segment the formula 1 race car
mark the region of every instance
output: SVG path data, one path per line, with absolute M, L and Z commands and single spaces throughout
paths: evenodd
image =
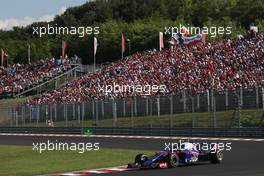
M 223 159 L 223 154 L 221 150 L 209 151 L 197 150 L 194 148 L 183 147 L 183 149 L 179 150 L 174 151 L 176 152 L 166 151 L 160 151 L 156 152 L 153 156 L 149 157 L 143 154 L 138 154 L 135 158 L 135 159 L 134 163 L 131 163 L 126 167 L 131 168 L 151 169 L 156 168 L 172 168 L 176 167 L 180 165 L 188 165 L 196 163 L 203 161 L 209 161 L 212 163 L 221 163 Z M 190 143 L 186 143 L 182 145 L 190 146 Z

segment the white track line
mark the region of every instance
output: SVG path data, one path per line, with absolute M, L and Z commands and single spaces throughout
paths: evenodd
M 186 140 L 208 140 L 227 141 L 247 141 L 264 142 L 264 139 L 260 138 L 233 138 L 209 137 L 190 137 L 180 136 L 176 137 L 170 136 L 136 136 L 130 135 L 132 136 L 120 135 L 81 135 L 75 134 L 77 135 L 65 134 L 33 134 L 15 133 L 0 133 L 0 136 L 34 136 L 53 137 L 77 137 L 96 138 L 116 138 L 143 139 L 158 139 L 177 140 L 183 139 Z

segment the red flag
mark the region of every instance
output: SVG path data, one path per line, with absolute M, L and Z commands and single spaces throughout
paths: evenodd
M 121 42 L 122 48 L 122 53 L 126 52 L 125 51 L 125 38 L 122 32 L 122 44 Z
M 159 32 L 159 48 L 160 52 L 164 47 L 163 38 L 163 33 L 161 32 Z
M 206 33 L 202 32 L 202 40 L 203 44 L 206 44 Z
M 67 48 L 67 44 L 66 41 L 62 41 L 62 56 L 64 59 L 66 48 Z
M 5 52 L 3 48 L 1 50 L 1 63 L 3 67 L 4 65 Z

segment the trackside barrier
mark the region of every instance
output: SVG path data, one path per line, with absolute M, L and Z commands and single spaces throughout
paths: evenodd
M 184 136 L 207 137 L 253 137 L 264 138 L 264 127 L 258 128 L 124 128 L 118 127 L 120 128 L 108 127 L 84 127 L 86 128 L 78 127 L 0 127 L 0 133 L 10 133 L 41 134 L 82 134 L 89 135 L 93 134 L 98 135 L 122 135 L 157 136 Z
M 96 128 L 95 130 L 95 134 L 103 134 L 108 135 L 106 134 L 119 135 L 139 135 L 160 136 L 195 136 L 200 137 L 198 136 L 215 137 L 263 137 L 264 139 L 264 128 L 233 128 L 229 129 L 223 128 Z
M 81 132 L 81 128 L 79 127 L 0 127 L 0 133 L 17 133 L 34 134 L 80 134 Z

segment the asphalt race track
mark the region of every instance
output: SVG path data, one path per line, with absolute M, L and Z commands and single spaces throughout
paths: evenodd
M 225 143 L 228 142 L 232 142 L 232 150 L 224 152 L 224 160 L 222 164 L 217 164 L 203 163 L 196 165 L 184 167 L 180 167 L 173 169 L 166 169 L 144 170 L 127 171 L 111 174 L 103 174 L 109 176 L 175 176 L 179 175 L 182 176 L 264 176 L 264 142 L 246 141 L 221 141 Z M 164 143 L 175 142 L 179 142 L 175 140 L 163 139 L 141 139 L 119 138 L 76 137 L 59 137 L 31 136 L 6 136 L 0 135 L 0 145 L 31 145 L 32 147 L 32 142 L 46 142 L 47 140 L 54 141 L 56 140 L 60 142 L 100 142 L 100 149 L 107 148 L 113 148 L 136 149 L 152 149 L 159 150 L 165 147 Z M 207 141 L 210 142 L 221 142 L 219 141 Z M 201 142 L 206 142 L 204 141 L 198 141 Z M 133 161 L 133 158 L 130 159 Z

